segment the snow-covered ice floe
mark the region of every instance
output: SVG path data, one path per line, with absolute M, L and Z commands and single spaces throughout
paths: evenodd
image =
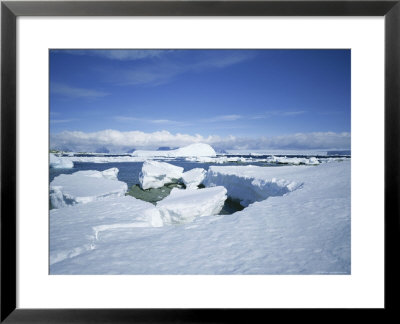
M 170 195 L 157 203 L 157 207 L 161 214 L 162 219 L 166 223 L 181 223 L 193 221 L 196 217 L 216 215 L 220 212 L 227 197 L 226 195 L 227 191 L 224 187 L 218 186 L 219 187 L 207 188 L 199 190 L 172 189 Z
M 139 181 L 142 189 L 159 188 L 163 186 L 168 183 L 175 181 L 181 178 L 184 168 L 176 166 L 163 162 L 154 161 L 150 160 L 151 161 L 144 161 L 141 172 L 139 175 Z
M 125 182 L 118 181 L 117 176 L 118 172 L 118 168 L 112 168 L 101 172 L 89 170 L 90 171 L 79 171 L 72 174 L 62 174 L 54 178 L 50 185 L 50 199 L 51 203 L 54 208 L 61 208 L 70 205 L 74 205 L 80 203 L 86 203 L 97 200 L 101 200 L 106 198 L 113 197 L 124 196 L 128 188 Z
M 315 157 L 302 158 L 296 157 L 288 157 L 284 156 L 284 157 L 271 156 L 266 159 L 266 162 L 275 163 L 286 164 L 301 165 L 299 164 L 310 165 L 316 165 L 320 164 L 319 160 Z
M 203 157 L 199 156 L 201 157 L 188 157 L 185 159 L 186 161 L 204 163 L 213 163 L 220 164 L 232 162 L 240 162 L 244 163 L 245 162 L 249 162 L 253 161 L 252 159 L 241 157 L 230 157 L 226 156 L 210 157 Z
M 197 143 L 182 147 L 175 150 L 163 151 L 150 151 L 138 150 L 132 153 L 132 156 L 139 157 L 212 157 L 216 156 L 216 152 L 210 145 L 202 143 Z
M 185 185 L 187 190 L 188 189 L 197 189 L 198 187 L 203 181 L 205 177 L 207 172 L 202 168 L 195 168 L 183 173 L 181 177 L 182 181 Z
M 51 153 L 50 154 L 50 167 L 53 168 L 73 168 L 74 165 L 72 161 L 71 160 L 60 157 L 57 157 L 55 154 Z
M 225 151 L 225 154 L 232 155 L 249 155 L 256 156 L 275 155 L 298 156 L 298 155 L 309 156 L 326 156 L 328 151 L 324 150 L 282 150 L 278 149 L 258 150 L 251 149 L 233 150 L 229 149 Z
M 297 189 L 302 186 L 303 182 L 288 180 L 292 177 L 279 177 L 279 174 L 285 174 L 287 171 L 282 172 L 282 168 L 264 168 L 248 165 L 250 166 L 242 166 L 238 167 L 234 166 L 223 167 L 215 166 L 211 166 L 204 181 L 205 187 L 218 186 L 224 186 L 228 191 L 228 195 L 232 198 L 240 200 L 242 206 L 246 206 L 256 201 L 261 201 L 274 196 L 281 196 Z
M 250 186 L 257 187 L 259 183 L 273 183 L 272 179 L 276 179 L 274 187 L 287 188 L 287 191 L 260 201 L 255 201 L 243 210 L 230 215 L 196 217 L 191 223 L 157 227 L 135 227 L 127 225 L 111 228 L 98 232 L 97 240 L 93 227 L 115 224 L 135 223 L 136 212 L 128 212 L 121 217 L 121 205 L 111 203 L 112 199 L 50 211 L 51 234 L 50 239 L 50 253 L 53 257 L 50 274 L 260 274 L 350 274 L 350 165 L 350 161 L 321 164 L 317 166 L 285 166 L 279 167 L 213 166 L 211 180 L 225 182 L 229 194 L 233 192 L 235 186 L 239 187 L 236 192 L 240 198 L 246 198 L 245 193 Z M 184 190 L 188 193 L 198 193 L 206 189 Z M 104 217 L 108 217 L 104 224 L 98 221 Z M 291 183 L 297 183 L 296 191 Z M 84 214 L 79 213 L 86 207 Z M 157 209 L 162 207 L 147 206 Z
M 163 225 L 159 212 L 152 204 L 139 200 L 129 196 L 125 196 L 106 200 L 90 202 L 86 204 L 81 204 L 65 208 L 50 210 L 50 265 L 61 261 L 65 259 L 71 258 L 96 248 L 97 242 L 110 233 L 118 235 L 118 230 L 148 227 L 158 227 Z

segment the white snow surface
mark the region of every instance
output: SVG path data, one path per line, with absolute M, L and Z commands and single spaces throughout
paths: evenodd
M 51 211 L 50 254 L 56 256 L 57 248 L 66 257 L 54 257 L 50 269 L 50 274 L 261 274 L 350 274 L 350 161 L 321 164 L 317 166 L 254 167 L 240 166 L 213 166 L 209 181 L 222 182 L 224 177 L 230 178 L 227 184 L 228 196 L 236 185 L 245 187 L 236 191 L 240 198 L 248 198 L 245 192 L 254 185 L 256 193 L 263 188 L 262 183 L 274 183 L 271 188 L 276 195 L 252 203 L 242 211 L 227 215 L 196 217 L 190 224 L 179 224 L 160 227 L 142 227 L 118 226 L 99 232 L 95 241 L 92 228 L 101 225 L 130 223 L 129 217 L 136 217 L 134 212 L 127 212 L 124 217 L 120 217 L 120 205 L 111 203 L 122 197 Z M 77 252 L 67 252 L 85 245 L 90 247 Z M 278 187 L 290 190 L 277 193 Z M 199 193 L 204 189 L 186 191 Z M 108 221 L 99 223 L 105 216 Z M 292 186 L 295 182 L 298 186 L 296 190 Z M 86 213 L 79 214 L 84 208 Z M 92 250 L 90 243 L 95 242 Z M 58 248 L 63 245 L 69 248 Z M 89 228 L 86 232 L 81 228 Z M 60 216 L 54 221 L 56 215 Z
M 224 187 L 218 186 L 219 187 L 208 188 L 197 190 L 189 190 L 183 189 L 183 190 L 175 188 L 171 191 L 170 195 L 157 203 L 157 207 L 160 213 L 164 223 L 184 223 L 193 221 L 196 217 L 216 215 L 220 212 L 227 197 L 226 195 L 227 191 Z
M 132 156 L 139 157 L 200 157 L 204 156 L 208 157 L 212 157 L 216 156 L 216 152 L 210 145 L 202 143 L 189 144 L 190 145 L 173 150 L 165 151 L 152 151 L 138 150 L 132 153 Z
M 144 162 L 142 168 L 141 172 L 139 175 L 139 181 L 142 189 L 159 188 L 165 185 L 181 178 L 184 168 L 172 165 L 168 163 L 149 160 Z
M 50 167 L 53 168 L 73 168 L 74 165 L 72 161 L 68 159 L 66 159 L 59 157 L 52 153 L 50 153 Z
M 96 248 L 97 243 L 106 232 L 114 232 L 122 228 L 124 229 L 142 227 L 157 227 L 163 225 L 159 212 L 151 203 L 148 203 L 130 196 L 124 196 L 111 199 L 91 202 L 60 209 L 54 209 L 50 211 L 50 265 L 78 255 Z
M 72 174 L 62 174 L 54 178 L 50 185 L 50 198 L 53 208 L 60 208 L 81 203 L 86 203 L 97 200 L 100 200 L 112 197 L 124 196 L 128 188 L 125 182 L 118 181 L 117 176 L 118 172 L 118 168 L 112 168 L 101 172 L 92 170 L 84 171 L 79 171 Z
M 224 186 L 228 191 L 228 195 L 233 198 L 240 200 L 243 206 L 247 206 L 251 203 L 264 200 L 269 197 L 284 195 L 301 187 L 303 183 L 299 178 L 299 181 L 287 180 L 294 178 L 291 176 L 285 176 L 288 172 L 287 168 L 282 167 L 276 168 L 265 168 L 249 165 L 247 166 L 229 166 L 225 167 L 215 166 L 210 166 L 207 176 L 203 183 L 206 187 L 219 186 Z
M 195 168 L 183 173 L 181 178 L 183 182 L 186 186 L 186 189 L 197 189 L 198 187 L 203 181 L 206 175 L 207 171 L 202 168 Z

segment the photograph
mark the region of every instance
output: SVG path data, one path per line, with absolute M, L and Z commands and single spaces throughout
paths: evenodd
M 77 49 L 53 48 L 49 51 L 49 275 L 351 275 L 351 49 L 148 49 Z

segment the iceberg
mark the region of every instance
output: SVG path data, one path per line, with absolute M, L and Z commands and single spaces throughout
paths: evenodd
M 87 171 L 79 171 L 72 174 L 62 174 L 54 178 L 50 185 L 50 199 L 51 203 L 54 208 L 61 208 L 69 205 L 73 205 L 81 203 L 86 203 L 97 200 L 113 197 L 124 196 L 128 188 L 126 183 L 117 180 L 118 168 L 112 168 L 102 172 L 89 170 Z
M 164 223 L 184 223 L 193 221 L 196 217 L 205 216 L 209 216 L 218 214 L 222 208 L 227 197 L 227 190 L 223 187 L 219 186 L 217 187 L 200 189 L 198 190 L 172 189 L 170 195 L 157 203 L 157 209 L 159 210 Z
M 53 168 L 73 168 L 74 165 L 72 161 L 67 158 L 59 157 L 52 153 L 50 153 L 50 167 Z
M 207 171 L 202 168 L 194 168 L 182 174 L 182 180 L 185 185 L 186 185 L 186 189 L 197 189 L 198 185 L 200 185 L 204 179 L 206 175 Z
M 165 151 L 152 151 L 138 150 L 132 153 L 132 156 L 137 157 L 172 157 L 176 158 L 177 157 L 216 157 L 216 152 L 210 145 L 202 143 L 196 143 L 190 145 L 173 150 Z
M 184 169 L 181 167 L 175 166 L 171 164 L 163 162 L 154 161 L 150 160 L 151 161 L 144 161 L 141 172 L 139 175 L 139 181 L 142 189 L 157 188 L 163 187 L 165 184 L 173 182 L 181 178 Z

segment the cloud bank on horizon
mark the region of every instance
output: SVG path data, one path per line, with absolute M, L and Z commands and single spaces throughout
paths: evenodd
M 300 133 L 271 137 L 250 138 L 233 136 L 223 137 L 216 135 L 204 137 L 200 135 L 176 134 L 172 134 L 165 130 L 152 133 L 146 133 L 139 131 L 135 131 L 123 132 L 115 130 L 104 130 L 96 132 L 88 133 L 77 131 L 67 131 L 50 136 L 50 147 L 53 149 L 77 152 L 97 152 L 102 151 L 119 153 L 126 152 L 136 149 L 156 149 L 160 147 L 180 147 L 195 143 L 204 143 L 209 144 L 218 150 L 224 150 L 235 149 L 242 150 L 249 149 L 253 150 L 272 149 L 303 150 L 349 150 L 351 138 L 350 133 L 317 132 L 313 133 Z
M 50 50 L 50 138 L 51 148 L 75 151 L 94 151 L 104 149 L 115 152 L 142 148 L 175 147 L 201 142 L 207 143 L 219 149 L 350 149 L 350 92 L 351 50 L 164 50 L 160 49 L 120 50 L 83 50 Z

